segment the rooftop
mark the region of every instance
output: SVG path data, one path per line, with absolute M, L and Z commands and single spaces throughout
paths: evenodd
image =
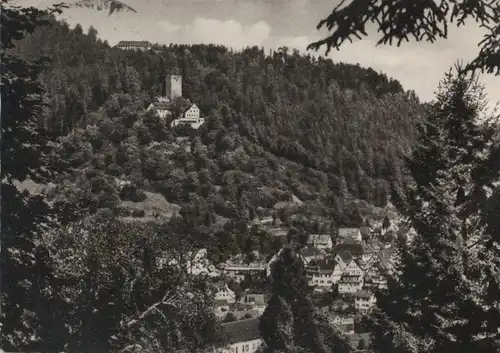
M 144 48 L 148 48 L 152 47 L 152 44 L 150 42 L 146 41 L 119 41 L 121 42 L 117 43 L 115 47 L 119 48 L 122 47 L 131 47 Z
M 338 231 L 339 237 L 344 238 L 348 237 L 357 238 L 358 236 L 359 228 L 340 228 Z
M 302 249 L 301 251 L 301 255 L 305 257 L 320 256 L 326 256 L 327 254 L 324 250 L 311 246 Z
M 242 320 L 221 324 L 223 335 L 229 344 L 240 342 L 244 342 L 258 339 L 260 338 L 259 319 L 257 318 L 251 318 L 253 319 Z
M 361 244 L 357 243 L 353 244 L 343 243 L 335 246 L 334 251 L 334 253 L 338 253 L 346 251 L 351 253 L 351 255 L 357 255 L 361 256 L 363 253 L 363 248 Z
M 322 259 L 320 260 L 313 260 L 311 264 L 310 264 L 313 270 L 316 269 L 316 270 L 325 271 L 332 271 L 334 270 L 336 265 L 337 265 L 336 261 L 335 261 L 331 259 Z
M 336 254 L 345 262 L 350 262 L 352 260 L 352 256 L 350 252 L 346 251 L 340 251 Z
M 359 291 L 354 294 L 355 297 L 360 298 L 368 299 L 372 297 L 373 295 L 372 293 L 365 291 Z

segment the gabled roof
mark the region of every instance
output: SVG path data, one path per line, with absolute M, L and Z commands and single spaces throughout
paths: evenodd
M 340 244 L 349 245 L 355 245 L 359 244 L 359 242 L 353 238 L 349 236 L 342 239 Z
M 352 256 L 350 252 L 346 251 L 340 251 L 336 253 L 338 254 L 337 255 L 346 263 L 350 262 L 352 260 Z
M 227 341 L 230 344 L 255 340 L 260 338 L 259 318 L 251 318 L 253 319 L 242 320 L 221 324 L 223 336 Z

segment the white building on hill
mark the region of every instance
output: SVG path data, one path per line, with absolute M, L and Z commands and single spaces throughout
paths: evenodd
M 156 98 L 157 99 L 148 106 L 147 111 L 154 111 L 160 118 L 164 119 L 172 115 L 175 101 L 178 98 L 183 97 L 182 82 L 182 76 L 178 75 L 167 75 L 165 78 L 165 96 Z M 205 119 L 200 116 L 201 113 L 199 108 L 192 102 L 179 116 L 175 117 L 171 124 L 171 128 L 183 124 L 190 125 L 193 129 L 197 129 L 203 124 Z

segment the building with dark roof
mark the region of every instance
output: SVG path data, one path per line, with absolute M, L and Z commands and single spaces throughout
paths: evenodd
M 263 341 L 260 337 L 259 321 L 258 317 L 250 319 L 242 320 L 221 324 L 222 334 L 228 346 L 226 350 L 227 353 L 254 353 L 261 346 Z
M 313 260 L 321 259 L 328 255 L 327 254 L 326 251 L 323 250 L 313 246 L 309 246 L 299 251 L 301 252 L 300 253 L 305 260 L 306 264 L 307 264 Z

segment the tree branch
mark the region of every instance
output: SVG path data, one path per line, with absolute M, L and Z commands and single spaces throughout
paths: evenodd
M 173 295 L 169 297 L 169 292 L 166 292 L 162 300 L 154 304 L 149 307 L 136 318 L 129 321 L 121 327 L 129 328 L 143 319 L 154 310 L 155 310 L 159 311 L 158 307 L 162 305 L 168 305 L 173 307 L 178 308 L 173 302 L 174 298 L 175 300 L 176 295 Z

